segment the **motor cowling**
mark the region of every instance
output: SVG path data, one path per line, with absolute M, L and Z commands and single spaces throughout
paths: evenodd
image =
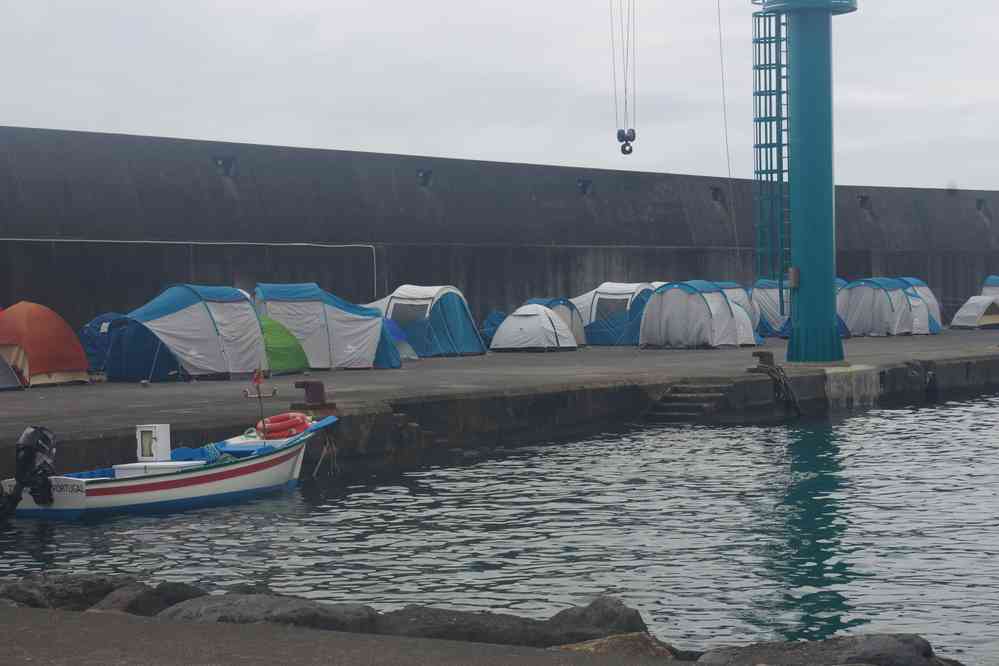
M 18 439 L 16 445 L 15 485 L 28 490 L 37 505 L 50 505 L 53 500 L 50 478 L 55 474 L 54 463 L 56 452 L 56 436 L 52 431 L 40 426 L 28 426 Z

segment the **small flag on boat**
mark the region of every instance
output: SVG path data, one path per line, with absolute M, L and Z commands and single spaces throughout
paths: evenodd
M 264 379 L 262 370 L 258 369 L 254 371 L 252 378 L 252 384 L 258 387 L 262 384 Z

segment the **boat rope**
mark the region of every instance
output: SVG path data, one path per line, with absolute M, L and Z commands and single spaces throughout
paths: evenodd
M 785 407 L 793 410 L 796 416 L 800 417 L 802 413 L 800 407 L 798 399 L 794 390 L 786 373 L 782 367 L 775 365 L 762 365 L 761 368 L 771 379 L 774 383 L 774 389 L 775 399 L 779 402 L 783 403 Z
M 726 159 L 729 196 L 729 204 L 728 208 L 731 212 L 736 245 L 738 245 L 737 208 L 734 198 L 734 193 L 729 125 L 724 47 L 723 17 L 722 12 L 721 0 L 716 0 L 717 14 L 717 25 L 720 73 L 723 128 L 723 137 Z

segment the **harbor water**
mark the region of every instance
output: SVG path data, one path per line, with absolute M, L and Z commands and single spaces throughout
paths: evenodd
M 911 632 L 925 635 L 942 654 L 975 664 L 999 663 L 999 438 L 995 435 L 999 396 L 915 409 L 876 410 L 838 420 L 769 427 L 636 427 L 574 442 L 494 451 L 446 464 L 340 483 L 310 485 L 292 493 L 238 507 L 151 517 L 123 517 L 92 524 L 49 524 L 21 521 L 0 528 L 0 577 L 40 572 L 114 572 L 221 587 L 243 582 L 263 583 L 278 592 L 324 600 L 364 602 L 384 611 L 412 603 L 543 617 L 607 592 L 640 609 L 654 634 L 681 647 L 696 649 L 767 639 L 819 639 L 851 632 Z

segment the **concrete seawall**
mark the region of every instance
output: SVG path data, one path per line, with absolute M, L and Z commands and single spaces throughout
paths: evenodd
M 511 354 L 420 361 L 398 371 L 313 373 L 311 378 L 324 380 L 342 418 L 335 435 L 340 465 L 347 469 L 384 464 L 415 465 L 461 450 L 558 440 L 642 420 L 664 399 L 696 397 L 700 394 L 716 396 L 688 421 L 712 424 L 737 424 L 784 421 L 792 415 L 777 397 L 770 377 L 745 372 L 755 362 L 748 350 L 676 351 L 594 348 L 571 354 Z M 60 436 L 59 468 L 68 471 L 132 461 L 135 452 L 134 423 L 171 422 L 175 445 L 194 445 L 238 434 L 258 419 L 257 403 L 242 398 L 237 382 L 200 382 L 189 384 L 68 386 L 0 394 L 0 475 L 12 473 L 14 441 L 24 425 L 47 425 Z M 947 332 L 940 336 L 849 340 L 846 348 L 854 365 L 841 368 L 790 368 L 789 378 L 805 415 L 845 412 L 890 403 L 920 404 L 959 395 L 973 395 L 999 390 L 999 332 Z M 267 413 L 283 411 L 300 396 L 292 386 L 296 376 L 274 380 L 279 397 L 266 403 Z M 781 358 L 783 343 L 771 341 L 766 348 Z M 319 453 L 316 446 L 310 452 L 310 462 Z
M 505 163 L 23 128 L 0 127 L 0 306 L 25 298 L 51 306 L 77 327 L 103 311 L 130 311 L 173 282 L 225 283 L 248 289 L 259 281 L 314 281 L 351 302 L 369 302 L 402 283 L 454 284 L 466 293 L 477 319 L 494 307 L 509 311 L 529 297 L 578 295 L 605 281 L 642 281 L 702 278 L 751 282 L 754 276 L 753 184 L 748 180 Z M 947 319 L 978 288 L 985 274 L 999 272 L 999 196 L 996 192 L 872 187 L 838 187 L 836 192 L 838 269 L 843 278 L 909 275 L 925 278 L 941 300 Z

